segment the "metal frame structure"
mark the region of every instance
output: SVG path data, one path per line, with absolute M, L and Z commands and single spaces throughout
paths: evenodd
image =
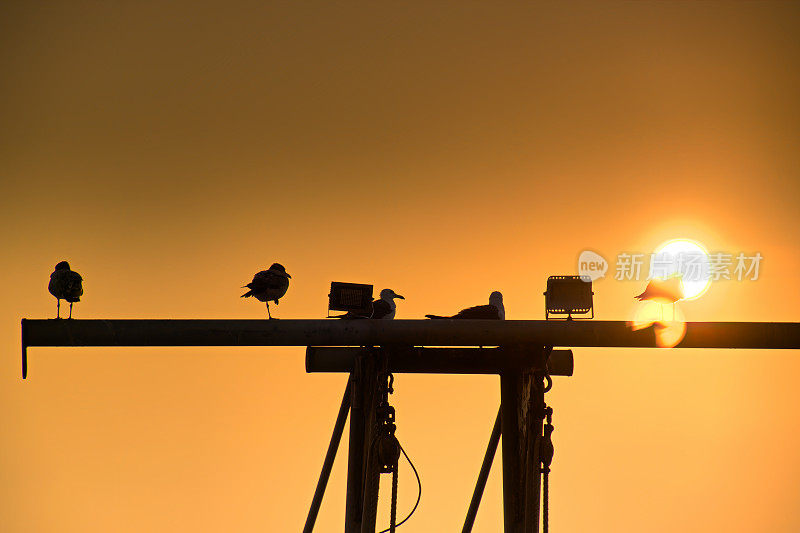
M 462 531 L 470 531 L 498 442 L 502 433 L 504 533 L 530 533 L 539 531 L 541 464 L 539 454 L 543 428 L 545 383 L 550 375 L 572 375 L 572 352 L 552 347 L 658 347 L 654 327 L 634 330 L 622 321 L 367 320 L 341 321 L 319 320 L 21 320 L 23 379 L 27 376 L 27 348 L 45 346 L 306 346 L 307 372 L 346 372 L 350 375 L 304 531 L 311 532 L 349 411 L 351 417 L 345 522 L 345 533 L 374 533 L 378 471 L 368 458 L 375 412 L 378 376 L 383 372 L 499 374 L 501 390 L 501 405 Z M 732 322 L 689 322 L 678 348 L 800 349 L 800 323 Z

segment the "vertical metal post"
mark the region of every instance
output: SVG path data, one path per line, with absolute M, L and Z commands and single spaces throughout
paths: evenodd
M 374 531 L 374 517 L 370 526 L 368 518 L 376 516 L 377 500 L 377 489 L 373 495 L 371 490 L 367 494 L 367 481 L 378 475 L 369 462 L 371 437 L 377 401 L 378 367 L 375 352 L 371 349 L 366 349 L 356 359 L 352 376 L 352 398 L 351 407 L 346 504 L 345 515 L 345 533 L 361 533 Z M 363 521 L 367 516 L 367 522 Z
M 526 532 L 538 533 L 540 524 L 541 504 L 541 461 L 540 457 L 545 405 L 544 398 L 544 392 L 545 384 L 542 372 L 535 372 L 530 375 L 530 390 L 528 398 L 529 438 L 526 487 L 527 502 L 525 510 L 525 516 Z
M 347 485 L 346 496 L 345 525 L 345 533 L 360 533 L 361 512 L 363 483 L 364 439 L 364 420 L 365 368 L 365 358 L 363 354 L 357 357 L 351 377 L 352 387 L 352 396 L 350 417 Z
M 379 495 L 380 467 L 377 452 L 374 445 L 376 422 L 376 408 L 380 400 L 379 377 L 386 367 L 386 357 L 381 349 L 375 349 L 371 353 L 370 395 L 369 403 L 365 405 L 364 415 L 365 424 L 364 433 L 363 502 L 361 522 L 361 533 L 374 533 L 376 528 L 378 499 Z
M 540 478 L 539 441 L 542 430 L 541 407 L 544 401 L 542 380 L 535 372 L 544 368 L 544 350 L 539 346 L 538 351 L 541 356 L 535 358 L 532 367 L 510 368 L 501 372 L 501 416 L 502 438 L 504 518 L 504 533 L 537 533 L 539 524 L 539 482 Z
M 518 408 L 520 403 L 522 374 L 520 370 L 509 370 L 502 373 L 500 377 L 501 385 L 501 415 L 502 437 L 503 487 L 504 533 L 523 533 L 524 519 L 524 512 L 522 503 L 525 499 L 524 488 L 522 481 L 522 469 L 524 462 L 520 454 L 521 441 L 520 430 L 520 419 Z

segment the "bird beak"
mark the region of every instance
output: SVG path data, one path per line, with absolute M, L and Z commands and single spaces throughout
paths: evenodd
M 291 274 L 290 276 L 287 272 L 286 275 L 286 277 L 289 278 L 291 278 Z
M 396 294 L 395 293 L 395 298 L 404 299 L 406 299 L 403 296 Z

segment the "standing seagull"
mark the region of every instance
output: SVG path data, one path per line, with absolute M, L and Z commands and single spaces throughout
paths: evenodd
M 684 298 L 684 292 L 681 280 L 677 275 L 666 279 L 661 279 L 655 278 L 650 281 L 642 293 L 633 297 L 640 301 L 649 300 L 653 301 L 662 305 L 661 310 L 663 320 L 663 304 L 673 304 L 673 321 L 675 316 L 674 303 Z
M 505 313 L 502 294 L 497 291 L 490 293 L 489 305 L 481 305 L 468 308 L 461 310 L 457 314 L 452 316 L 426 315 L 427 318 L 434 319 L 488 319 L 505 320 Z
M 274 263 L 268 270 L 262 271 L 255 274 L 252 281 L 242 288 L 250 289 L 241 297 L 248 297 L 253 296 L 258 300 L 266 303 L 269 319 L 272 319 L 270 311 L 269 302 L 273 300 L 277 306 L 279 298 L 284 296 L 288 288 L 290 275 L 286 272 L 284 267 L 278 263 Z
M 53 296 L 57 298 L 57 318 L 60 318 L 60 300 L 63 299 L 70 303 L 69 319 L 71 316 L 73 303 L 80 301 L 80 296 L 83 295 L 82 278 L 78 273 L 71 270 L 68 261 L 61 261 L 56 265 L 53 273 L 51 274 L 48 289 Z
M 330 317 L 328 318 L 351 319 L 385 319 L 390 320 L 394 318 L 396 310 L 395 298 L 406 299 L 402 296 L 397 294 L 391 289 L 383 289 L 380 294 L 380 298 L 371 302 L 371 310 L 366 313 L 362 313 L 350 311 L 344 314 Z

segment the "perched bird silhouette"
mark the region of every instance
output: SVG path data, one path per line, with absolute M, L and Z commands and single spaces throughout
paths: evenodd
M 385 319 L 390 320 L 395 317 L 396 309 L 396 304 L 394 298 L 405 299 L 403 296 L 397 294 L 391 289 L 383 289 L 380 294 L 380 298 L 372 302 L 372 313 L 370 317 L 372 319 Z
M 489 305 L 481 305 L 463 309 L 453 316 L 425 315 L 427 318 L 434 319 L 494 319 L 505 320 L 505 313 L 502 294 L 497 291 L 490 293 Z
M 57 299 L 57 318 L 60 318 L 60 300 L 63 299 L 70 303 L 69 319 L 71 316 L 73 303 L 80 301 L 80 296 L 83 295 L 82 278 L 77 272 L 71 270 L 68 261 L 61 261 L 55 267 L 54 272 L 50 275 L 50 279 L 48 287 L 49 292 Z
M 288 289 L 290 276 L 285 270 L 284 266 L 278 263 L 273 263 L 269 269 L 255 274 L 252 281 L 243 287 L 250 289 L 240 297 L 255 297 L 258 301 L 265 302 L 267 307 L 269 319 L 272 319 L 269 304 L 270 301 L 274 301 L 277 306 L 279 299 L 284 296 Z
M 684 292 L 682 283 L 679 276 L 673 276 L 666 279 L 655 278 L 650 281 L 642 293 L 633 297 L 640 301 L 649 300 L 662 305 L 661 313 L 663 319 L 663 304 L 673 304 L 673 320 L 675 315 L 674 308 L 675 302 L 684 298 Z
M 330 317 L 328 318 L 349 319 L 385 319 L 390 320 L 394 318 L 396 310 L 396 304 L 393 299 L 406 299 L 402 296 L 397 294 L 391 289 L 383 289 L 380 293 L 380 298 L 372 301 L 370 310 L 366 312 L 350 311 L 344 314 Z

